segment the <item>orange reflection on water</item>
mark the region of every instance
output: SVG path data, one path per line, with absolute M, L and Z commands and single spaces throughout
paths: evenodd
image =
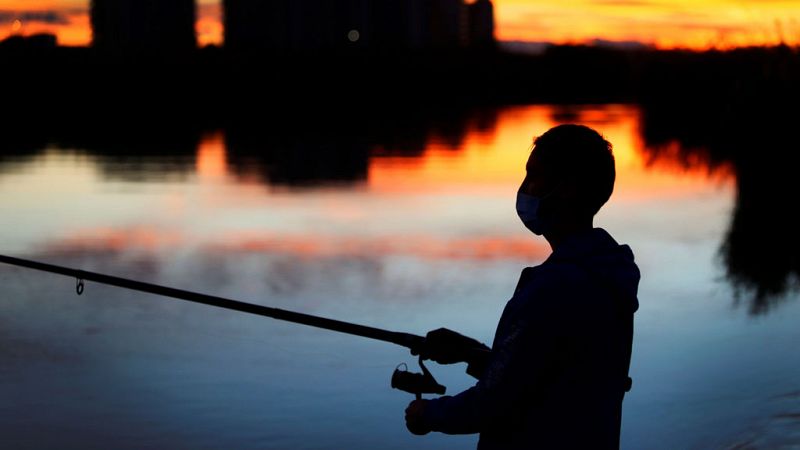
M 472 260 L 485 261 L 515 259 L 521 260 L 544 259 L 549 253 L 549 247 L 544 243 L 527 237 L 491 236 L 480 236 L 473 238 L 442 239 L 424 235 L 411 235 L 389 238 L 358 236 L 335 237 L 316 234 L 281 234 L 266 232 L 226 232 L 224 239 L 214 244 L 193 242 L 190 233 L 148 226 L 124 228 L 104 228 L 84 229 L 70 234 L 61 241 L 48 243 L 46 250 L 50 252 L 82 253 L 105 252 L 155 252 L 170 248 L 185 247 L 189 245 L 212 251 L 257 253 L 286 255 L 303 259 L 333 258 L 337 257 L 370 258 L 398 255 L 409 256 L 430 260 Z
M 670 213 L 664 205 L 697 205 L 697 198 L 730 198 L 731 170 L 717 169 L 712 175 L 702 160 L 682 162 L 675 149 L 666 148 L 663 159 L 650 163 L 642 140 L 639 108 L 630 105 L 530 106 L 499 109 L 489 128 L 467 119 L 461 139 L 433 136 L 421 153 L 406 157 L 372 155 L 368 160 L 367 181 L 300 188 L 271 188 L 261 174 L 257 180 L 232 169 L 221 132 L 205 135 L 197 149 L 195 164 L 196 176 L 191 182 L 146 186 L 136 183 L 117 185 L 97 176 L 93 158 L 58 158 L 56 153 L 44 155 L 31 177 L 22 171 L 13 184 L 26 194 L 24 211 L 37 193 L 35 205 L 52 216 L 72 218 L 70 222 L 45 223 L 31 215 L 31 224 L 52 229 L 27 233 L 29 242 L 40 242 L 41 235 L 54 236 L 51 247 L 57 250 L 96 251 L 154 251 L 181 247 L 290 254 L 302 258 L 408 256 L 429 259 L 483 260 L 516 259 L 529 261 L 543 258 L 550 251 L 545 241 L 531 236 L 518 221 L 514 212 L 514 195 L 520 183 L 533 138 L 560 122 L 584 123 L 603 133 L 614 145 L 618 173 L 616 189 L 608 207 L 604 208 L 604 219 L 625 220 L 634 209 L 649 217 Z M 71 209 L 75 195 L 94 195 L 93 206 L 76 217 Z
M 298 257 L 313 259 L 327 257 L 355 257 L 360 258 L 381 257 L 389 255 L 403 255 L 432 260 L 437 259 L 475 260 L 485 261 L 507 259 L 529 260 L 533 258 L 544 259 L 549 252 L 547 245 L 525 236 L 521 237 L 497 236 L 480 236 L 469 238 L 442 239 L 427 235 L 409 235 L 389 238 L 354 236 L 336 238 L 318 235 L 271 235 L 267 233 L 239 233 L 226 236 L 226 243 L 214 247 L 216 250 L 253 252 L 275 254 L 288 254 Z
M 538 128 L 543 128 L 553 122 L 548 119 L 552 109 L 546 107 L 511 108 L 500 112 L 496 129 L 488 135 L 469 126 L 459 151 L 452 151 L 434 142 L 428 146 L 421 157 L 374 157 L 370 163 L 368 181 L 371 189 L 385 192 L 400 191 L 427 191 L 456 188 L 467 189 L 474 188 L 485 189 L 491 186 L 508 187 L 521 179 L 531 140 Z
M 143 225 L 133 227 L 121 228 L 103 227 L 88 229 L 84 229 L 71 233 L 65 238 L 57 242 L 48 245 L 48 251 L 86 252 L 101 251 L 112 251 L 116 252 L 129 251 L 153 251 L 176 247 L 185 242 L 183 234 L 176 231 L 170 231 L 150 226 Z
M 222 23 L 222 16 L 221 5 L 218 3 L 207 3 L 201 2 L 198 4 L 196 29 L 198 45 L 202 46 L 214 44 L 215 45 L 221 45 L 223 42 L 224 29 Z
M 614 198 L 646 197 L 657 193 L 679 195 L 683 192 L 691 192 L 708 183 L 708 170 L 702 166 L 680 167 L 680 171 L 670 170 L 647 170 L 644 154 L 644 145 L 640 133 L 640 115 L 637 107 L 629 105 L 578 106 L 568 108 L 542 105 L 512 108 L 500 111 L 495 132 L 488 136 L 472 127 L 467 131 L 462 148 L 455 152 L 441 147 L 433 142 L 420 157 L 375 157 L 370 161 L 368 180 L 370 189 L 382 192 L 431 192 L 443 190 L 467 192 L 475 194 L 513 192 L 524 177 L 524 169 L 534 138 L 559 123 L 580 123 L 594 128 L 603 134 L 613 145 L 617 171 L 617 185 Z M 677 167 L 667 159 L 658 163 L 660 169 Z M 720 178 L 730 179 L 729 173 L 721 173 Z
M 219 132 L 204 137 L 201 141 L 197 150 L 196 163 L 196 170 L 197 174 L 200 179 L 219 179 L 228 176 L 227 155 L 223 134 Z

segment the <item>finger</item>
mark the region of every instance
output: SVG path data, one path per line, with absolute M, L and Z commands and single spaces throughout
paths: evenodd
M 426 338 L 434 337 L 444 334 L 442 333 L 446 333 L 446 328 L 440 328 L 428 332 L 426 335 Z

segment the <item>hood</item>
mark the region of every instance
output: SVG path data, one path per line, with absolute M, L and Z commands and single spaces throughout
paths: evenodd
M 631 312 L 635 312 L 639 306 L 637 295 L 640 276 L 640 272 L 634 261 L 634 255 L 629 245 L 619 245 L 603 228 L 595 228 L 590 231 L 569 238 L 559 246 L 546 261 L 556 263 L 560 262 L 576 264 L 588 272 L 590 276 L 609 288 L 621 298 L 623 302 L 622 306 Z

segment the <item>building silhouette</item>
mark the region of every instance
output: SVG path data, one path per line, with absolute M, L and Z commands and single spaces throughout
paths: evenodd
M 428 0 L 426 3 L 427 8 L 426 17 L 422 19 L 427 19 L 430 29 L 427 46 L 439 49 L 451 49 L 463 46 L 466 42 L 466 25 L 465 20 L 466 6 L 463 0 Z
M 196 36 L 195 29 L 196 13 L 194 0 L 91 0 L 91 22 L 93 33 L 92 46 L 102 51 L 115 52 L 141 52 L 170 54 L 177 52 L 187 52 L 196 48 Z
M 345 47 L 362 39 L 363 31 L 368 21 L 366 14 L 366 0 L 223 0 L 225 44 L 227 48 L 238 50 L 267 50 L 271 51 L 326 50 Z
M 368 20 L 364 25 L 363 46 L 367 48 L 384 49 L 405 49 L 420 48 L 424 46 L 427 30 L 427 24 L 421 19 L 424 13 L 425 1 L 415 0 L 391 0 L 381 1 L 373 0 L 367 2 L 365 14 Z
M 464 0 L 223 0 L 225 47 L 234 51 L 265 51 L 282 52 L 305 51 L 330 51 L 356 49 L 381 51 L 392 50 L 456 49 L 476 44 L 483 45 L 493 39 L 493 8 L 490 0 L 483 0 L 467 5 Z
M 492 48 L 495 44 L 495 37 L 494 33 L 495 29 L 493 3 L 489 0 L 478 0 L 468 6 L 468 42 L 470 47 L 477 48 Z

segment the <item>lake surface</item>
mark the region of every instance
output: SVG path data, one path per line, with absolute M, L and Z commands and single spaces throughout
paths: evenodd
M 527 232 L 515 214 L 514 201 L 533 137 L 562 122 L 580 122 L 600 130 L 614 145 L 618 174 L 615 193 L 594 222 L 633 248 L 642 273 L 631 374 L 634 384 L 624 403 L 623 449 L 800 448 L 800 303 L 792 290 L 764 314 L 750 315 L 747 296 L 730 283 L 721 253 L 737 199 L 736 168 L 652 150 L 644 140 L 641 109 L 631 105 L 550 106 L 536 105 L 479 110 L 440 120 L 435 117 L 406 133 L 404 123 L 386 124 L 390 138 L 339 138 L 333 148 L 324 137 L 305 137 L 301 123 L 289 138 L 273 139 L 269 124 L 244 138 L 236 130 L 208 131 L 186 141 L 138 138 L 134 151 L 124 145 L 131 136 L 120 133 L 111 144 L 50 143 L 0 156 L 0 253 L 75 267 L 419 335 L 442 325 L 488 342 L 523 267 L 540 263 L 550 252 L 545 241 Z M 0 448 L 241 449 L 405 449 L 474 448 L 477 436 L 409 435 L 402 414 L 412 396 L 388 387 L 392 372 L 399 363 L 416 364 L 407 350 L 385 343 L 90 283 L 82 296 L 76 296 L 74 279 L 2 265 L 0 275 Z M 429 365 L 436 377 L 453 394 L 472 385 L 462 366 Z

